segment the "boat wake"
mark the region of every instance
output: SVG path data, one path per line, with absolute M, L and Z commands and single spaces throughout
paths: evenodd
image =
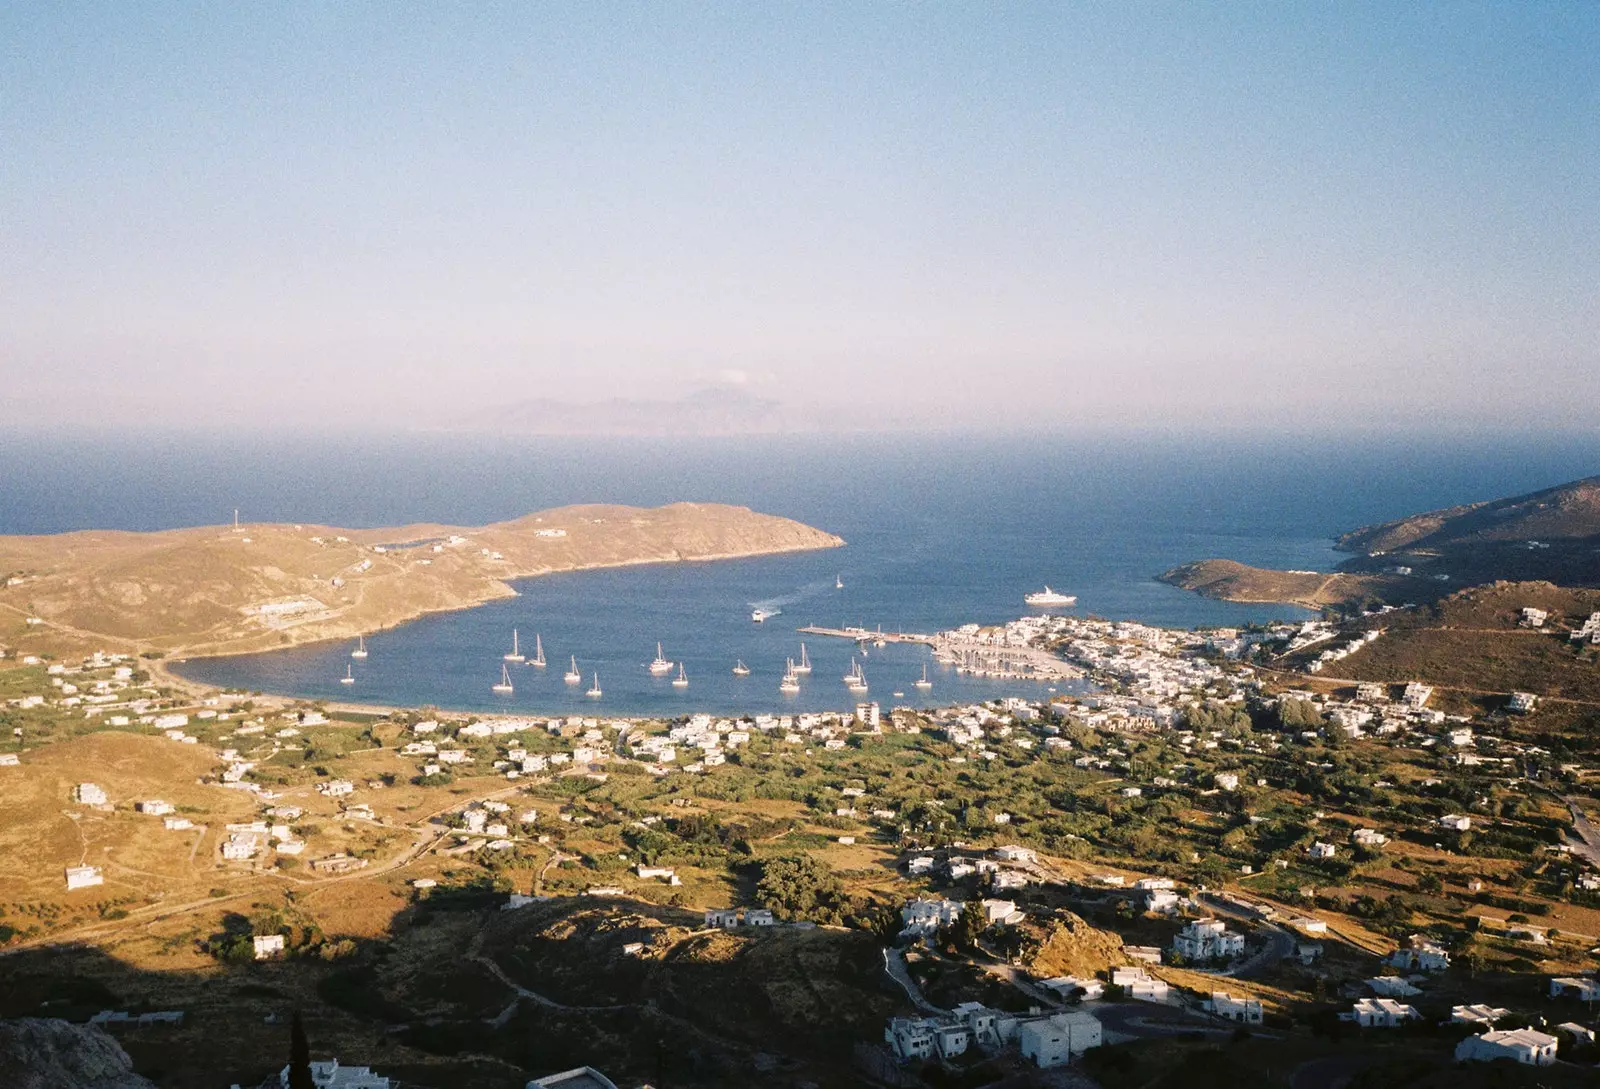
M 833 583 L 827 580 L 817 580 L 806 584 L 787 594 L 761 600 L 749 602 L 750 608 L 762 610 L 770 616 L 779 614 L 785 606 L 791 606 L 833 590 Z

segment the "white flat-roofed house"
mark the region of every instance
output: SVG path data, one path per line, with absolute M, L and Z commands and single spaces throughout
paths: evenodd
M 193 827 L 192 823 L 187 817 L 169 816 L 164 818 L 164 828 L 167 830 L 187 830 Z
M 1405 687 L 1402 697 L 1402 702 L 1415 710 L 1421 710 L 1427 703 L 1435 690 L 1430 686 L 1417 682 L 1410 682 Z
M 1547 611 L 1534 607 L 1524 607 L 1521 611 L 1520 626 L 1530 628 L 1542 628 L 1547 620 L 1549 615 Z
M 1584 976 L 1582 977 L 1557 977 L 1551 979 L 1548 994 L 1550 998 L 1572 997 L 1586 1003 L 1600 1002 L 1600 981 L 1593 977 Z
M 345 780 L 333 780 L 326 783 L 318 784 L 317 791 L 329 797 L 340 797 L 352 794 L 355 788 L 352 782 Z
M 1480 1035 L 1469 1035 L 1458 1043 L 1454 1054 L 1457 1061 L 1479 1061 L 1490 1062 L 1502 1059 L 1509 1059 L 1522 1065 L 1549 1066 L 1556 1062 L 1559 1038 L 1528 1028 L 1500 1031 L 1490 1031 Z
M 1479 1005 L 1457 1005 L 1452 1008 L 1450 1021 L 1454 1023 L 1479 1024 L 1491 1027 L 1499 1020 L 1509 1015 L 1510 1010 L 1478 1004 Z
M 283 953 L 285 949 L 285 940 L 283 935 L 279 934 L 272 935 L 258 935 L 253 938 L 253 952 L 255 960 L 264 960 Z
M 934 1056 L 935 1050 L 934 1023 L 924 1018 L 893 1018 L 885 1030 L 885 1042 L 889 1044 L 897 1059 L 904 1061 L 915 1059 L 927 1060 Z
M 1367 828 L 1355 829 L 1351 836 L 1352 842 L 1359 846 L 1368 847 L 1376 847 L 1386 845 L 1389 841 L 1389 837 L 1373 829 Z
M 1039 981 L 1039 986 L 1053 992 L 1063 999 L 1069 999 L 1076 993 L 1084 1002 L 1103 998 L 1105 983 L 1093 977 L 1085 978 L 1071 976 L 1063 976 Z
M 1400 969 L 1433 972 L 1444 971 L 1450 967 L 1450 959 L 1447 951 L 1437 944 L 1413 936 L 1411 947 L 1396 950 L 1386 958 L 1385 963 Z
M 1355 1002 L 1351 1013 L 1340 1017 L 1351 1020 L 1363 1027 L 1397 1027 L 1406 1021 L 1418 1019 L 1419 1015 L 1415 1008 L 1387 998 L 1363 998 Z
M 74 800 L 80 804 L 91 805 L 107 805 L 107 797 L 103 789 L 96 784 L 85 782 L 78 785 L 74 792 Z
M 986 899 L 980 902 L 986 921 L 991 924 L 1008 925 L 1019 923 L 1025 920 L 1026 914 L 1020 910 L 1013 901 L 998 899 Z
M 1451 814 L 1439 818 L 1438 825 L 1444 829 L 1459 832 L 1468 831 L 1471 827 L 1471 817 L 1457 814 Z
M 162 816 L 173 813 L 176 809 L 169 803 L 162 800 L 148 800 L 135 803 L 136 811 L 144 814 Z
M 89 887 L 103 885 L 103 876 L 99 868 L 86 865 L 65 868 L 65 874 L 66 886 L 69 891 Z
M 1318 841 L 1312 844 L 1309 850 L 1310 857 L 1316 859 L 1330 859 L 1335 857 L 1338 851 L 1334 844 Z
M 917 899 L 909 902 L 902 910 L 905 932 L 929 935 L 942 926 L 952 925 L 958 918 L 964 905 L 961 901 L 942 900 L 925 900 Z
M 1510 694 L 1508 705 L 1509 710 L 1516 713 L 1526 713 L 1534 709 L 1538 698 L 1535 694 L 1524 692 L 1514 692 Z
M 1166 914 L 1176 912 L 1179 904 L 1179 896 L 1175 891 L 1164 889 L 1149 890 L 1145 895 L 1145 909 L 1151 913 Z
M 1225 992 L 1213 992 L 1205 1007 L 1217 1017 L 1246 1024 L 1261 1024 L 1263 1019 L 1263 1010 L 1261 1000 L 1248 998 L 1236 998 Z
M 1033 1060 L 1038 1067 L 1047 1068 L 1065 1064 L 1074 1056 L 1101 1045 L 1103 1032 L 1099 1020 L 1090 1014 L 1076 1011 L 1057 1014 L 1040 1020 L 1021 1023 L 1018 1029 L 1018 1041 L 1022 1057 Z
M 258 850 L 258 846 L 253 836 L 246 834 L 234 833 L 221 846 L 221 855 L 225 860 L 234 861 L 247 861 L 255 857 Z
M 14 753 L 0 753 L 0 766 L 19 766 L 20 762 L 18 754 Z
M 1169 986 L 1165 981 L 1150 976 L 1144 969 L 1135 967 L 1121 967 L 1112 969 L 1112 984 L 1123 988 L 1129 997 L 1142 1001 L 1165 1002 L 1169 995 Z
M 1403 978 L 1396 976 L 1379 976 L 1370 978 L 1365 981 L 1368 987 L 1377 995 L 1387 997 L 1410 997 L 1420 993 L 1419 989 Z
M 368 1066 L 342 1066 L 335 1060 L 310 1062 L 313 1086 L 317 1089 L 391 1089 L 390 1078 L 373 1073 Z M 288 1089 L 290 1082 L 290 1068 L 286 1065 L 280 1073 L 279 1081 L 282 1089 Z
M 772 911 L 768 909 L 746 909 L 743 915 L 743 925 L 751 927 L 770 927 L 775 925 L 775 918 Z
M 1190 923 L 1173 939 L 1172 951 L 1191 961 L 1200 961 L 1231 958 L 1242 953 L 1244 946 L 1244 936 L 1227 931 L 1225 924 L 1219 920 L 1197 920 Z
M 1036 852 L 1031 849 L 1017 845 L 1011 844 L 994 849 L 996 857 L 1002 860 L 1026 864 L 1036 863 L 1037 859 Z

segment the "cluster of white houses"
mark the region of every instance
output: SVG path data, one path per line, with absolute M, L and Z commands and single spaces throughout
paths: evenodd
M 1102 1026 L 1092 1014 L 1081 1011 L 1018 1015 L 991 1009 L 975 1002 L 962 1003 L 949 1013 L 918 1017 L 892 1018 L 885 1030 L 885 1041 L 900 1061 L 951 1059 L 976 1047 L 992 1054 L 1014 1043 L 1023 1057 L 1043 1068 L 1060 1066 L 1102 1043 Z

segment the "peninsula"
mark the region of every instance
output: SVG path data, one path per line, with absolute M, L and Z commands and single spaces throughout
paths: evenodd
M 1567 587 L 1600 587 L 1600 569 L 1593 560 L 1600 545 L 1600 477 L 1591 477 L 1524 495 L 1427 512 L 1346 532 L 1334 540 L 1333 548 L 1353 555 L 1330 573 L 1262 569 L 1225 559 L 1207 559 L 1181 565 L 1158 576 L 1158 580 L 1217 599 L 1241 602 L 1275 602 L 1316 608 L 1374 603 L 1429 603 L 1465 587 L 1504 581 L 1541 581 Z
M 602 505 L 566 506 L 479 528 L 426 524 L 359 530 L 304 524 L 241 524 L 140 533 L 88 531 L 46 536 L 0 537 L 0 624 L 43 628 L 67 643 L 104 643 L 156 654 L 198 656 L 252 652 L 373 632 L 435 612 L 465 608 L 515 594 L 511 580 L 588 568 L 721 559 L 839 547 L 841 538 L 792 520 L 730 505 L 678 503 L 655 508 Z

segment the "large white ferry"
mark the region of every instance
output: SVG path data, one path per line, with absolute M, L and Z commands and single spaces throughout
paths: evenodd
M 1030 593 L 1025 596 L 1025 603 L 1032 606 L 1053 605 L 1072 606 L 1078 601 L 1075 595 L 1062 594 L 1052 590 L 1047 584 L 1043 591 Z

